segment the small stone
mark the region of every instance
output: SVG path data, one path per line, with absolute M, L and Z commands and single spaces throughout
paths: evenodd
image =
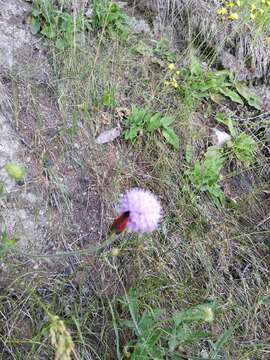
M 119 127 L 115 127 L 115 128 L 108 130 L 105 131 L 100 134 L 96 139 L 96 143 L 99 144 L 104 144 L 110 142 L 111 142 L 117 138 L 121 135 L 121 130 Z
M 85 14 L 85 15 L 87 18 L 91 18 L 93 13 L 93 9 L 89 7 L 86 11 Z
M 149 33 L 151 31 L 149 25 L 143 20 L 142 19 L 138 20 L 136 18 L 132 18 L 131 21 L 131 25 L 133 32 L 138 34 L 141 33 Z
M 218 147 L 223 147 L 227 142 L 231 140 L 231 136 L 229 134 L 222 130 L 216 129 L 218 128 L 213 128 L 212 130 L 214 134 L 214 145 Z

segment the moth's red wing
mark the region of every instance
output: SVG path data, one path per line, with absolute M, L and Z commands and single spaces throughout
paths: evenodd
M 127 225 L 129 218 L 129 212 L 127 211 L 122 214 L 116 219 L 114 220 L 112 225 L 111 226 L 110 230 L 115 233 L 118 234 L 122 233 L 125 229 Z

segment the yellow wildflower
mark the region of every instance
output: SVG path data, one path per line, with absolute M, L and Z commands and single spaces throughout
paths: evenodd
M 252 12 L 256 11 L 256 6 L 253 2 L 253 4 L 251 4 L 251 10 Z
M 239 19 L 239 15 L 237 13 L 231 12 L 229 16 L 228 17 L 229 20 L 238 20 Z
M 261 8 L 258 10 L 261 15 L 264 14 L 264 10 Z
M 256 16 L 256 14 L 252 13 L 251 12 L 250 17 L 252 20 L 255 20 Z
M 223 16 L 227 14 L 227 9 L 225 7 L 221 7 L 223 8 L 219 8 L 217 11 L 217 14 L 221 16 Z
M 180 75 L 180 71 L 178 69 L 176 72 L 176 75 Z
M 236 5 L 231 1 L 229 1 L 228 6 L 230 8 L 232 8 Z
M 267 5 L 270 6 L 270 1 L 267 1 Z
M 165 86 L 167 86 L 171 83 L 169 81 L 165 80 L 164 83 Z
M 236 0 L 236 5 L 240 7 L 241 5 L 241 1 L 240 0 Z
M 171 85 L 175 88 L 179 87 L 178 86 L 178 85 L 177 81 L 174 77 L 171 82 Z
M 262 4 L 266 4 L 266 0 L 261 0 Z
M 168 64 L 168 68 L 170 71 L 174 70 L 175 65 L 173 63 L 169 63 L 171 64 Z

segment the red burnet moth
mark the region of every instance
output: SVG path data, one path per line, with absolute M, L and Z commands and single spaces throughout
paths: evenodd
M 131 212 L 127 211 L 123 213 L 120 216 L 114 220 L 110 228 L 111 232 L 114 233 L 118 234 L 122 233 L 125 229 L 127 225 L 129 219 L 129 215 L 130 213 Z

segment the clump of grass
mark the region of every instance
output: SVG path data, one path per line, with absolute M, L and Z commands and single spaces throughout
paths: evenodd
M 122 327 L 130 329 L 136 338 L 124 346 L 124 356 L 134 359 L 142 358 L 147 359 L 157 358 L 161 359 L 165 357 L 172 359 L 182 355 L 180 350 L 184 347 L 191 347 L 193 343 L 197 342 L 207 337 L 207 332 L 198 330 L 203 323 L 212 323 L 214 320 L 214 310 L 217 306 L 214 304 L 205 304 L 181 311 L 174 312 L 170 318 L 165 318 L 165 309 L 155 309 L 149 308 L 145 309 L 141 315 L 138 304 L 137 295 L 135 289 L 130 289 L 126 301 L 123 305 L 129 308 L 131 320 L 122 320 L 120 323 Z

